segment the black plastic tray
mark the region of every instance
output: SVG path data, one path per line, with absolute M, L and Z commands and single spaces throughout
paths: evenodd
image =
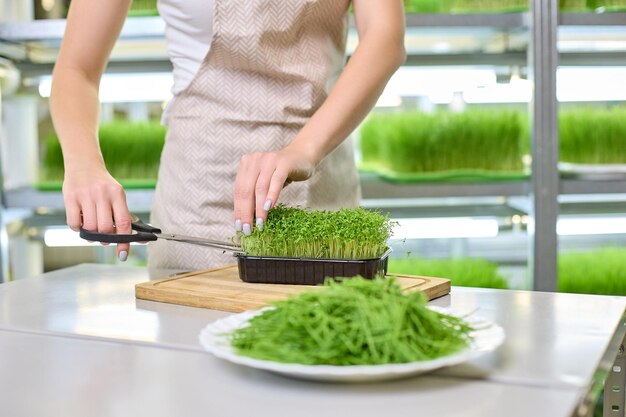
M 388 259 L 392 249 L 388 249 L 380 258 L 354 260 L 350 259 L 328 259 L 249 256 L 243 253 L 236 253 L 240 279 L 245 282 L 256 283 L 315 285 L 324 283 L 326 278 L 346 277 L 347 278 L 359 275 L 365 278 L 372 279 L 378 277 L 384 277 L 387 271 Z

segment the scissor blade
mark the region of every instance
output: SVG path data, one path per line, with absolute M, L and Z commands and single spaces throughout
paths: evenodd
M 238 246 L 224 242 L 209 239 L 173 234 L 159 233 L 161 234 L 154 234 L 159 238 L 169 240 L 182 242 L 199 245 L 211 247 L 235 252 L 241 252 L 242 248 Z

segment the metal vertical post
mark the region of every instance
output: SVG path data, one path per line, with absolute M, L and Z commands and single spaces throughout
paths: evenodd
M 603 405 L 603 417 L 624 417 L 626 414 L 626 397 L 625 393 L 626 383 L 626 355 L 624 351 L 625 338 L 621 346 L 615 361 L 609 373 L 605 382 Z
M 38 143 L 38 98 L 31 95 L 17 95 L 3 101 L 3 122 L 5 135 L 3 139 L 2 147 L 4 154 L 4 188 L 9 189 L 32 186 L 39 178 Z
M 0 284 L 4 282 L 8 279 L 8 242 L 4 217 L 4 212 L 6 208 L 6 203 L 4 191 L 4 180 L 2 159 L 3 153 L 2 145 L 3 141 L 3 135 L 4 129 L 3 124 L 2 101 L 2 91 L 0 91 Z
M 529 226 L 530 244 L 529 265 L 532 272 L 533 288 L 540 291 L 557 291 L 557 240 L 556 225 L 558 214 L 559 175 L 558 170 L 558 126 L 556 90 L 556 73 L 558 57 L 557 48 L 558 0 L 531 0 L 531 40 L 529 48 L 529 60 L 530 76 L 534 84 L 534 92 L 530 110 L 532 124 L 531 129 L 532 166 L 531 209 Z
M 34 17 L 34 2 L 30 1 L 16 0 L 3 0 L 0 4 L 0 22 L 4 23 L 7 22 L 12 22 L 31 21 Z
M 3 171 L 0 185 L 2 190 L 29 186 L 37 181 L 39 165 L 38 159 L 37 98 L 33 96 L 13 96 L 9 99 L 4 99 L 2 103 L 2 133 L 0 137 L 0 155 L 2 159 Z M 7 218 L 6 201 L 3 200 L 2 212 L 0 216 L 0 282 L 8 280 L 16 261 L 20 262 L 23 268 L 31 268 L 30 263 L 35 261 L 30 257 L 18 256 L 11 259 L 9 248 L 9 240 L 7 228 Z

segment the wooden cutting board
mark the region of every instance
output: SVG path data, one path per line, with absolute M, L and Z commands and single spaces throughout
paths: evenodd
M 318 290 L 324 287 L 317 286 L 245 283 L 239 279 L 237 265 L 228 265 L 219 268 L 182 274 L 164 279 L 137 284 L 135 288 L 136 298 L 146 300 L 155 301 L 234 312 L 239 312 L 260 308 L 270 303 L 307 290 Z M 421 290 L 429 300 L 448 294 L 450 290 L 450 280 L 442 278 L 424 277 L 405 275 L 393 275 L 405 291 Z

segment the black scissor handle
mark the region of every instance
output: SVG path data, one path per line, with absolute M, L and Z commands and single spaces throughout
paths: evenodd
M 131 214 L 132 224 L 131 223 L 132 229 L 138 232 L 144 232 L 160 234 L 162 231 L 161 229 L 147 224 L 143 222 L 140 218 L 133 214 Z
M 101 233 L 89 231 L 81 228 L 79 233 L 80 237 L 86 240 L 108 243 L 128 243 L 135 242 L 156 241 L 158 237 L 154 234 L 162 233 L 161 229 L 149 225 L 144 223 L 136 216 L 131 214 L 133 222 L 132 223 L 132 229 L 137 233 L 127 234 Z

